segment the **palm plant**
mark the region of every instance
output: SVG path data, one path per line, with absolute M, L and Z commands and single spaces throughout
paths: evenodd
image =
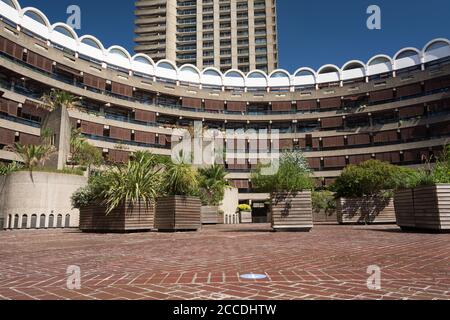
M 199 169 L 199 188 L 201 192 L 200 195 L 203 205 L 218 206 L 224 198 L 225 190 L 229 185 L 225 178 L 227 174 L 225 170 L 224 166 L 217 165 L 213 165 L 209 167 Z
M 15 150 L 16 154 L 20 157 L 23 163 L 25 168 L 29 170 L 31 175 L 34 168 L 44 165 L 54 151 L 53 147 L 49 145 L 23 145 L 18 142 L 15 146 Z
M 77 98 L 71 94 L 65 91 L 59 90 L 51 90 L 50 92 L 43 95 L 41 99 L 47 109 L 51 112 L 60 108 L 64 108 L 69 110 L 74 108 L 74 104 Z

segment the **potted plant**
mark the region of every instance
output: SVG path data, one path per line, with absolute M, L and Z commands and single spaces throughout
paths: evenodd
M 93 176 L 89 180 L 88 186 L 77 191 L 72 197 L 73 207 L 80 209 L 80 230 L 88 232 L 94 231 L 101 232 L 116 232 L 147 231 L 154 228 L 154 203 L 160 189 L 162 180 L 159 158 L 147 152 L 135 152 L 128 164 L 120 166 L 116 165 L 103 172 Z
M 202 224 L 217 224 L 221 221 L 221 217 L 219 215 L 219 208 L 224 198 L 225 190 L 228 186 L 227 180 L 225 178 L 227 173 L 226 172 L 224 166 L 217 165 L 213 165 L 205 168 L 200 168 L 198 177 L 199 181 L 200 197 L 202 204 L 201 210 Z
M 163 174 L 163 184 L 164 196 L 158 198 L 157 201 L 155 215 L 155 228 L 160 231 L 174 232 L 175 231 L 198 231 L 201 227 L 201 202 L 199 197 L 198 182 L 198 175 L 195 169 L 190 165 L 182 161 L 168 163 Z
M 269 175 L 265 167 L 259 166 L 256 171 L 252 173 L 252 182 L 255 188 L 263 192 L 267 192 L 271 193 L 271 212 L 272 228 L 276 231 L 309 231 L 313 228 L 311 191 L 313 188 L 313 182 L 311 178 L 311 172 L 304 156 L 300 151 L 282 153 L 279 162 L 278 170 Z
M 348 224 L 395 223 L 395 215 L 393 197 L 393 192 L 398 182 L 398 176 L 400 168 L 388 163 L 375 160 L 369 160 L 358 165 L 351 165 L 345 168 L 332 186 L 337 198 L 337 216 L 339 224 Z
M 403 175 L 402 183 L 400 185 L 394 196 L 395 210 L 398 225 L 404 230 L 424 230 L 442 232 L 448 232 L 450 228 L 450 145 L 445 147 L 443 154 L 437 158 L 433 167 L 429 162 L 428 168 L 424 168 L 414 171 L 410 170 Z
M 246 204 L 242 204 L 238 206 L 238 208 L 240 219 L 240 223 L 243 224 L 248 223 L 252 223 L 252 209 L 250 205 Z

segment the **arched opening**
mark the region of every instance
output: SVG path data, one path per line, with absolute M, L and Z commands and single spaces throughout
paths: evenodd
M 17 9 L 13 1 L 11 0 L 0 0 L 5 3 L 11 7 L 17 10 L 18 8 Z
M 42 214 L 40 215 L 39 228 L 46 228 L 46 218 L 45 214 Z
M 49 217 L 48 228 L 54 228 L 54 216 L 52 213 Z
M 70 31 L 70 30 L 63 26 L 59 25 L 60 26 L 56 26 L 53 30 L 56 32 L 58 32 L 70 38 L 75 39 L 74 35 Z
M 224 81 L 225 89 L 228 91 L 244 91 L 245 85 L 245 79 L 243 75 L 240 72 L 236 71 L 228 71 L 224 76 Z
M 315 73 L 312 69 L 306 68 L 301 68 L 295 72 L 293 80 L 293 84 L 295 88 L 295 91 L 306 91 L 313 90 L 315 89 L 316 79 Z
M 7 227 L 8 229 L 12 229 L 13 225 L 13 219 L 12 215 L 8 215 Z
M 21 230 L 22 229 L 27 229 L 28 223 L 28 217 L 26 214 L 22 216 Z
M 26 11 L 24 15 L 43 25 L 46 26 L 47 26 L 44 18 L 37 13 L 38 12 L 30 11 Z
M 36 229 L 37 227 L 37 215 L 35 214 L 34 213 L 31 217 L 31 222 L 30 226 L 32 229 Z
M 202 80 L 203 88 L 219 89 L 223 86 L 222 76 L 217 70 L 213 69 L 206 69 L 205 71 L 204 69 L 202 76 Z
M 70 228 L 70 214 L 68 214 L 65 216 L 65 220 L 64 227 L 66 228 Z
M 450 53 L 450 42 L 446 39 L 437 39 L 427 44 L 423 50 L 424 60 L 426 68 L 433 67 L 439 67 L 442 65 L 447 64 L 450 59 L 449 57 Z
M 18 229 L 19 227 L 19 215 L 16 214 L 14 217 L 14 222 L 13 229 Z
M 126 53 L 120 49 L 116 48 L 112 49 L 108 52 L 112 55 L 114 55 L 124 59 L 129 59 Z
M 101 50 L 101 46 L 94 40 L 90 38 L 85 38 L 81 40 L 81 43 L 86 44 L 86 45 L 94 48 L 97 49 Z
M 63 226 L 63 217 L 60 213 L 57 217 L 57 223 L 56 227 L 58 228 L 62 228 Z
M 350 61 L 345 64 L 342 68 L 342 80 L 344 84 L 347 84 L 361 82 L 365 82 L 366 71 L 366 67 L 363 62 L 358 61 L 354 60 L 356 61 Z
M 387 78 L 391 77 L 393 68 L 392 61 L 388 56 L 380 55 L 371 59 L 368 63 L 368 71 L 369 79 L 370 81 L 375 80 Z
M 318 76 L 317 81 L 319 85 L 319 88 L 338 87 L 340 86 L 340 82 L 341 78 L 340 75 L 340 71 L 336 66 L 332 65 L 328 65 L 323 67 L 318 71 Z

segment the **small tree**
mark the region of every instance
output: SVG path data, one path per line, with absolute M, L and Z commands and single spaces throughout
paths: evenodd
M 71 161 L 72 163 L 72 167 L 74 167 L 76 163 L 78 165 L 87 167 L 88 172 L 90 172 L 92 166 L 101 166 L 104 162 L 102 152 L 97 148 L 88 143 L 86 139 L 82 135 L 80 131 L 76 129 L 73 129 L 71 135 L 70 144 L 72 157 Z
M 305 190 L 312 190 L 314 185 L 311 176 L 311 171 L 305 158 L 302 152 L 298 151 L 291 152 L 286 152 L 281 155 L 279 165 L 278 171 L 272 175 L 264 175 L 263 172 L 264 166 L 260 166 L 252 173 L 251 178 L 253 186 L 258 190 L 262 192 L 283 192 L 292 193 L 301 192 Z
M 225 178 L 227 174 L 224 167 L 219 165 L 214 165 L 209 167 L 199 169 L 199 179 L 200 197 L 203 205 L 215 206 L 219 206 L 223 200 L 225 194 L 225 190 L 229 185 Z

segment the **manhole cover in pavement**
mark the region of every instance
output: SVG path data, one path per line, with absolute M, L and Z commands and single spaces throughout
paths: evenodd
M 245 275 L 241 275 L 240 278 L 250 280 L 257 280 L 266 279 L 267 277 L 266 275 L 258 274 L 243 274 Z

